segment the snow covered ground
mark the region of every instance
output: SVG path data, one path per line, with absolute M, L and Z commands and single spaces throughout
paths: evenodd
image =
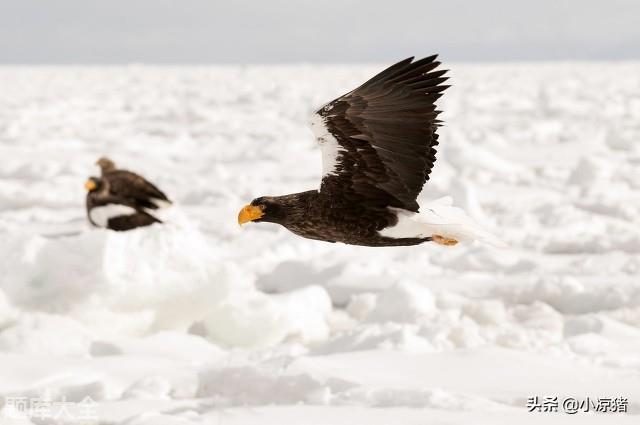
M 560 64 L 450 65 L 453 85 L 441 102 L 445 120 L 437 164 L 421 198 L 425 201 L 451 193 L 457 203 L 511 246 L 505 250 L 469 244 L 448 248 L 431 244 L 405 248 L 362 248 L 304 240 L 272 224 L 237 226 L 238 208 L 258 195 L 276 195 L 318 187 L 321 156 L 305 123 L 312 108 L 356 86 L 383 66 L 67 67 L 0 67 L 0 425 L 87 423 L 141 425 L 224 424 L 531 424 L 535 423 L 638 424 L 640 411 L 640 64 Z M 120 234 L 88 228 L 84 216 L 84 180 L 99 171 L 92 163 L 103 154 L 153 180 L 177 202 L 165 218 L 168 224 Z M 625 397 L 629 413 L 563 413 L 562 401 Z M 528 412 L 528 398 L 558 397 L 558 413 Z

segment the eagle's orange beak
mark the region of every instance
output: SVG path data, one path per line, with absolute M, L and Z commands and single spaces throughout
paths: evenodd
M 84 186 L 88 191 L 92 191 L 96 189 L 96 187 L 97 187 L 95 182 L 91 180 L 89 180 L 85 182 Z
M 247 205 L 241 209 L 238 215 L 238 222 L 240 226 L 248 222 L 258 219 L 264 215 L 262 208 L 255 206 Z

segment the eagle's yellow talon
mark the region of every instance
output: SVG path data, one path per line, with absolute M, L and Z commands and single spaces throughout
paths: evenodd
M 439 244 L 447 246 L 453 246 L 457 244 L 458 240 L 450 238 L 445 237 L 440 235 L 433 235 L 432 238 L 433 241 Z

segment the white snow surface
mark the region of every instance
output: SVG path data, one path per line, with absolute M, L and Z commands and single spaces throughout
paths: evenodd
M 9 397 L 44 398 L 76 402 L 88 397 L 97 402 L 98 423 L 111 425 L 262 424 L 531 424 L 535 423 L 638 424 L 640 406 L 640 63 L 554 63 L 550 64 L 449 64 L 453 84 L 438 106 L 444 110 L 438 160 L 420 199 L 423 208 L 446 195 L 508 246 L 502 249 L 467 241 L 450 248 L 432 244 L 401 248 L 366 248 L 304 240 L 273 224 L 236 225 L 237 211 L 253 198 L 318 188 L 322 169 L 320 151 L 306 120 L 313 108 L 359 85 L 383 66 L 51 67 L 0 67 L 0 414 L 0 424 L 71 424 L 67 418 L 10 419 Z M 149 178 L 167 193 L 175 205 L 158 213 L 165 224 L 119 233 L 89 227 L 85 219 L 83 182 L 99 173 L 93 162 L 103 154 Z M 628 397 L 628 413 L 527 413 L 526 400 L 530 397 Z

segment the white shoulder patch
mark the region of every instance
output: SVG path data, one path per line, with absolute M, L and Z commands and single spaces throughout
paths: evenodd
M 109 204 L 107 205 L 94 207 L 89 211 L 89 215 L 91 220 L 96 226 L 101 227 L 106 227 L 109 219 L 116 217 L 131 215 L 135 214 L 136 210 L 133 208 L 128 206 L 117 204 Z
M 320 146 L 322 154 L 322 173 L 323 177 L 330 174 L 335 174 L 339 156 L 342 150 L 337 140 L 328 130 L 323 117 L 314 112 L 310 118 L 310 126 Z

